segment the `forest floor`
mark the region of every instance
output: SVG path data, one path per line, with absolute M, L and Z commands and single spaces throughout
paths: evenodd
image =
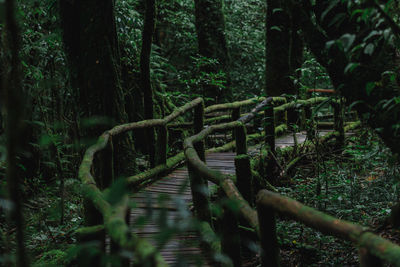
M 398 165 L 388 149 L 381 143 L 375 135 L 363 129 L 360 135 L 349 137 L 343 150 L 335 151 L 324 149 L 318 153 L 311 154 L 303 159 L 278 189 L 281 193 L 336 217 L 370 227 L 376 233 L 400 245 L 400 231 L 391 228 L 385 221 L 390 212 L 390 207 L 399 199 L 400 191 L 400 177 Z M 33 266 L 66 266 L 70 259 L 74 258 L 79 248 L 75 245 L 77 240 L 74 233 L 82 224 L 82 200 L 75 192 L 79 183 L 75 178 L 66 179 L 66 195 L 63 225 L 60 221 L 60 202 L 59 185 L 56 181 L 51 185 L 44 186 L 25 202 L 26 240 L 27 246 Z M 357 249 L 352 244 L 319 233 L 298 223 L 287 220 L 278 220 L 278 237 L 281 250 L 282 266 L 359 266 Z M 0 266 L 10 261 L 10 255 L 15 243 L 15 234 L 0 220 L 0 247 L 2 251 L 0 258 Z
M 399 200 L 400 192 L 400 181 L 399 166 L 388 149 L 378 139 L 375 135 L 363 129 L 360 135 L 347 138 L 346 145 L 342 151 L 325 150 L 311 155 L 302 161 L 288 180 L 284 187 L 278 187 L 279 192 L 335 217 L 369 227 L 374 232 L 400 245 L 400 231 L 392 228 L 387 222 L 391 207 Z M 279 240 L 281 248 L 282 266 L 359 266 L 357 249 L 350 243 L 322 234 L 300 224 L 289 220 L 280 220 L 277 227 Z

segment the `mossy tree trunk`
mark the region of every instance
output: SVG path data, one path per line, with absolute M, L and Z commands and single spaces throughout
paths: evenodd
M 285 0 L 267 0 L 266 29 L 266 93 L 270 96 L 277 96 L 283 94 L 287 94 L 294 95 L 298 93 L 298 88 L 292 80 L 296 76 L 296 69 L 300 68 L 303 62 L 303 55 L 304 45 L 302 37 L 299 32 L 299 27 L 298 23 L 300 19 L 295 9 L 291 6 L 286 4 Z
M 114 13 L 114 0 L 108 0 L 97 1 L 93 0 L 78 1 L 60 0 L 60 12 L 62 23 L 64 45 L 69 63 L 71 85 L 75 93 L 79 107 L 78 119 L 81 123 L 81 138 L 89 138 L 90 142 L 95 142 L 100 134 L 117 123 L 127 122 L 127 115 L 124 108 L 123 92 L 120 83 L 120 60 Z M 129 138 L 124 137 L 124 139 L 114 140 L 115 150 L 123 149 L 125 153 L 115 153 L 123 156 L 116 159 L 116 170 L 123 172 L 127 168 L 124 164 L 128 162 L 127 158 L 133 147 Z M 102 224 L 102 216 L 89 201 L 85 201 L 85 222 L 87 226 Z M 100 169 L 95 169 L 95 178 L 101 177 Z M 82 123 L 86 119 L 90 120 L 91 126 L 87 127 Z M 104 241 L 103 237 L 99 236 L 98 239 Z M 129 164 L 135 163 L 129 160 Z M 84 146 L 89 144 L 80 144 Z
M 151 48 L 154 35 L 156 20 L 156 4 L 155 0 L 145 0 L 146 7 L 143 30 L 142 33 L 142 46 L 140 60 L 141 86 L 142 85 L 144 105 L 144 119 L 154 119 L 154 94 L 151 82 L 150 71 L 150 64 Z M 155 131 L 152 127 L 146 130 L 146 134 L 148 149 L 148 153 L 150 154 L 150 158 L 151 166 L 154 167 L 155 165 Z
M 62 0 L 60 3 L 60 9 L 62 21 L 63 35 L 63 39 L 70 65 L 71 73 L 71 84 L 76 93 L 78 98 L 82 115 L 82 118 L 90 118 L 103 117 L 102 125 L 93 128 L 86 131 L 91 137 L 98 137 L 104 130 L 109 129 L 111 125 L 107 120 L 114 121 L 119 123 L 126 122 L 127 118 L 123 103 L 123 93 L 120 84 L 120 63 L 118 43 L 116 31 L 114 12 L 114 1 L 110 0 L 94 1 L 96 0 L 80 1 L 74 1 Z
M 215 102 L 221 102 L 231 100 L 232 96 L 230 85 L 230 77 L 229 73 L 230 57 L 227 45 L 227 41 L 225 35 L 225 21 L 222 9 L 222 0 L 195 0 L 195 23 L 198 41 L 198 51 L 201 56 L 211 59 L 215 59 L 219 62 L 215 64 L 207 64 L 201 67 L 200 71 L 207 73 L 211 73 L 216 74 L 220 72 L 224 72 L 226 81 L 225 88 L 220 89 L 217 85 L 208 84 L 203 85 L 203 94 L 205 98 L 211 98 L 215 100 Z
M 354 107 L 365 121 L 371 126 L 394 153 L 400 153 L 400 137 L 398 126 L 400 121 L 399 112 L 400 103 L 396 100 L 400 91 L 398 75 L 395 79 L 391 78 L 391 73 L 398 73 L 398 53 L 395 42 L 389 40 L 380 35 L 378 39 L 374 38 L 367 38 L 370 33 L 389 30 L 389 38 L 399 38 L 398 34 L 391 35 L 391 30 L 395 31 L 388 20 L 378 16 L 370 19 L 360 20 L 358 16 L 351 16 L 352 12 L 358 8 L 364 8 L 368 6 L 360 6 L 356 3 L 350 4 L 339 1 L 335 4 L 330 0 L 316 1 L 316 5 L 312 5 L 307 1 L 296 1 L 286 0 L 294 6 L 301 19 L 299 24 L 304 35 L 306 43 L 321 65 L 325 67 L 337 92 L 344 96 L 348 103 L 355 103 Z M 350 52 L 359 45 L 374 47 L 370 54 L 363 52 L 359 54 Z M 376 9 L 369 14 L 379 14 L 379 9 L 371 2 L 371 10 Z M 359 64 L 351 71 L 345 69 L 353 62 Z M 327 43 L 332 40 L 339 40 L 328 48 Z M 339 14 L 341 14 L 340 23 L 333 23 Z M 380 23 L 374 22 L 376 18 L 383 19 Z M 340 47 L 344 44 L 348 44 L 347 50 Z M 368 86 L 372 90 L 367 90 Z
M 289 76 L 291 75 L 290 68 L 290 33 L 289 29 L 290 23 L 290 18 L 286 8 L 284 8 L 284 1 L 280 0 L 267 0 L 266 29 L 266 94 L 270 96 L 277 96 L 283 94 L 295 94 L 295 89 Z
M 17 254 L 16 261 L 16 266 L 21 267 L 29 266 L 24 243 L 22 204 L 21 184 L 24 176 L 20 170 L 22 164 L 20 158 L 25 153 L 24 149 L 27 141 L 26 137 L 27 125 L 25 121 L 27 109 L 25 99 L 23 95 L 22 77 L 20 74 L 20 62 L 19 55 L 21 43 L 19 29 L 15 16 L 16 10 L 14 0 L 5 0 L 5 24 L 7 33 L 6 38 L 6 48 L 10 51 L 9 58 L 9 69 L 5 74 L 4 85 L 2 94 L 7 113 L 6 117 L 7 123 L 6 129 L 7 145 L 6 144 L 7 169 L 6 173 L 9 198 L 12 204 L 9 215 L 10 223 L 16 228 L 16 250 Z

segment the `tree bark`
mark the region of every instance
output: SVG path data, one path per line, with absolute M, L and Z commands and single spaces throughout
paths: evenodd
M 10 69 L 4 80 L 5 84 L 4 89 L 4 100 L 7 112 L 6 118 L 7 122 L 6 130 L 7 144 L 7 169 L 6 173 L 9 198 L 12 204 L 10 211 L 10 223 L 14 224 L 16 228 L 16 232 L 17 252 L 16 263 L 18 267 L 22 267 L 29 266 L 24 243 L 24 235 L 23 231 L 24 225 L 22 210 L 21 191 L 20 184 L 23 179 L 23 173 L 20 169 L 21 161 L 17 159 L 23 154 L 27 139 L 25 137 L 27 126 L 24 121 L 26 116 L 26 104 L 23 95 L 22 78 L 20 74 L 20 62 L 19 55 L 21 42 L 19 28 L 15 16 L 16 10 L 15 5 L 15 1 L 11 0 L 5 0 L 5 10 L 6 18 L 5 18 L 7 34 L 7 49 L 10 50 Z
M 117 35 L 116 34 L 114 11 L 114 1 L 110 0 L 94 1 L 96 0 L 80 1 L 74 1 L 62 0 L 60 3 L 60 11 L 62 23 L 63 35 L 63 39 L 69 62 L 70 68 L 70 78 L 73 89 L 76 94 L 80 108 L 81 117 L 94 119 L 100 117 L 99 125 L 88 129 L 88 133 L 90 137 L 97 137 L 105 130 L 112 127 L 110 122 L 127 122 L 127 117 L 123 103 L 123 96 L 122 89 L 120 85 L 120 62 Z
M 153 89 L 151 84 L 150 69 L 150 63 L 151 49 L 154 33 L 156 21 L 156 5 L 155 0 L 145 0 L 146 7 L 143 31 L 142 32 L 142 46 L 140 60 L 140 69 L 144 103 L 144 115 L 145 119 L 154 119 L 154 94 Z M 150 159 L 151 167 L 155 167 L 155 131 L 152 127 L 146 130 L 146 140 L 148 151 L 150 155 Z
M 398 127 L 400 120 L 400 104 L 396 100 L 400 92 L 398 79 L 390 80 L 386 74 L 392 72 L 398 74 L 396 48 L 393 43 L 383 38 L 383 33 L 375 38 L 365 40 L 372 31 L 380 32 L 391 28 L 387 20 L 382 23 L 367 22 L 363 20 L 358 20 L 357 16 L 350 16 L 352 9 L 345 3 L 340 2 L 330 7 L 332 1 L 317 1 L 315 6 L 311 6 L 308 1 L 301 2 L 295 1 L 290 1 L 302 18 L 299 24 L 304 34 L 308 46 L 321 65 L 325 67 L 337 92 L 346 98 L 347 103 L 353 103 L 361 118 L 375 130 L 389 148 L 395 153 L 400 153 L 400 134 Z M 363 49 L 358 53 L 350 51 L 362 43 L 374 45 L 374 49 L 371 54 L 365 53 Z M 354 42 L 346 49 L 343 48 L 346 35 L 354 38 Z M 348 68 L 350 63 L 358 63 L 357 67 L 350 71 Z M 338 15 L 342 16 L 340 22 L 332 23 Z M 366 8 L 366 6 L 355 6 L 355 8 Z M 368 87 L 373 89 L 367 91 Z
M 198 41 L 198 51 L 201 56 L 218 60 L 218 63 L 213 65 L 211 64 L 201 67 L 200 71 L 208 73 L 218 73 L 221 71 L 225 73 L 226 81 L 225 88 L 221 90 L 218 86 L 210 84 L 205 84 L 203 87 L 204 97 L 213 99 L 217 102 L 223 102 L 223 100 L 231 100 L 232 96 L 230 85 L 230 77 L 229 72 L 230 58 L 225 35 L 225 21 L 222 9 L 222 0 L 195 0 L 195 23 Z
M 96 141 L 100 134 L 114 125 L 112 124 L 127 122 L 127 116 L 124 108 L 123 93 L 120 84 L 120 60 L 114 13 L 114 0 L 97 0 L 78 1 L 60 0 L 60 11 L 64 44 L 69 64 L 71 84 L 75 93 L 80 110 L 78 116 L 81 123 L 81 136 L 89 139 L 89 143 Z M 116 160 L 115 169 L 119 171 L 117 175 L 125 172 L 129 168 L 133 168 L 135 162 L 127 159 L 132 152 L 132 144 L 130 138 L 114 140 L 116 155 L 121 155 Z M 102 216 L 94 207 L 92 203 L 85 201 L 85 224 L 89 226 L 98 224 L 102 224 Z M 98 168 L 93 171 L 97 179 L 102 176 L 100 172 L 102 168 Z M 90 126 L 85 126 L 84 119 L 88 120 Z M 85 146 L 89 144 L 79 144 Z M 123 154 L 120 150 L 124 150 Z

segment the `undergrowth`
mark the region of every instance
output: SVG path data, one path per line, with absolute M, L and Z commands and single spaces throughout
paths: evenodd
M 317 209 L 340 219 L 350 221 L 368 227 L 378 234 L 400 244 L 400 231 L 393 229 L 386 223 L 392 206 L 398 201 L 400 189 L 399 184 L 400 178 L 398 166 L 394 157 L 376 135 L 364 129 L 361 135 L 348 137 L 344 149 L 337 151 L 329 150 L 325 147 L 321 147 L 320 151 L 305 158 L 297 167 L 288 186 L 278 188 L 279 192 Z M 278 232 L 283 266 L 358 266 L 358 251 L 352 244 L 320 233 L 293 221 L 284 220 L 278 220 Z

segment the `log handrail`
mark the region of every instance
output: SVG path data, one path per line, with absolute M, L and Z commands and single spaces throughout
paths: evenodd
M 161 127 L 159 138 L 165 146 L 162 153 L 160 164 L 154 168 L 126 179 L 128 185 L 138 187 L 147 185 L 153 178 L 177 165 L 186 159 L 188 166 L 191 182 L 193 198 L 196 213 L 205 224 L 205 229 L 212 230 L 210 211 L 207 203 L 201 207 L 196 203 L 195 199 L 203 198 L 193 190 L 193 186 L 205 179 L 210 181 L 220 186 L 228 198 L 236 201 L 239 205 L 239 212 L 247 221 L 261 239 L 262 247 L 266 248 L 263 237 L 268 236 L 269 242 L 276 240 L 276 235 L 264 227 L 264 223 L 274 229 L 274 221 L 273 216 L 269 218 L 262 216 L 252 207 L 249 187 L 244 188 L 245 175 L 252 175 L 247 154 L 247 141 L 249 137 L 246 133 L 245 125 L 256 117 L 263 111 L 268 114 L 265 118 L 271 120 L 274 126 L 274 114 L 301 108 L 305 110 L 306 116 L 310 117 L 311 106 L 327 101 L 327 97 L 316 97 L 305 100 L 298 100 L 288 103 L 285 98 L 267 97 L 216 105 L 205 108 L 203 98 L 198 98 L 177 109 L 172 113 L 162 119 L 155 119 L 119 125 L 103 133 L 95 144 L 87 149 L 79 169 L 79 177 L 83 185 L 84 196 L 91 201 L 95 207 L 103 216 L 103 222 L 98 225 L 85 228 L 88 233 L 105 230 L 119 247 L 135 252 L 135 260 L 139 263 L 151 261 L 154 266 L 167 266 L 156 249 L 151 244 L 131 233 L 125 221 L 125 215 L 128 205 L 128 196 L 125 196 L 119 204 L 113 205 L 108 202 L 104 194 L 96 185 L 96 180 L 91 173 L 94 166 L 94 158 L 96 154 L 111 147 L 112 155 L 112 141 L 113 137 L 133 130 L 154 127 Z M 235 160 L 238 164 L 236 171 L 236 179 L 231 176 L 209 168 L 204 162 L 204 147 L 202 143 L 207 136 L 217 131 L 233 131 L 236 141 L 226 144 L 222 147 L 209 149 L 208 151 L 225 151 L 236 146 L 238 155 Z M 384 239 L 365 231 L 363 227 L 352 224 L 343 224 L 353 232 L 350 241 L 359 241 L 361 259 L 365 262 L 366 257 L 376 260 L 383 257 L 398 259 L 399 247 Z M 191 109 L 195 109 L 193 124 L 184 123 L 186 127 L 194 128 L 195 134 L 184 140 L 184 150 L 176 155 L 167 159 L 166 152 L 166 144 L 168 140 L 167 129 L 171 122 Z M 230 118 L 234 121 L 204 127 L 204 114 L 220 110 L 235 110 Z M 276 193 L 261 191 L 257 201 L 259 210 L 266 210 L 272 214 L 276 210 L 285 213 L 277 208 L 266 205 L 265 193 L 270 200 L 272 195 L 276 198 L 281 197 Z M 343 136 L 344 128 L 353 128 L 355 124 L 343 128 L 343 122 L 335 123 L 340 129 L 322 138 L 326 140 L 333 137 Z M 267 144 L 273 144 L 274 140 L 267 140 L 269 138 L 275 139 L 275 134 L 271 134 L 267 131 L 280 131 L 286 127 L 268 127 L 266 132 Z M 240 108 L 255 103 L 259 103 L 251 112 L 240 116 Z M 332 102 L 337 115 L 343 107 L 336 100 Z M 350 238 L 338 230 L 334 235 L 345 238 Z M 295 217 L 298 220 L 314 228 L 312 223 Z M 272 259 L 264 260 L 263 267 L 265 262 L 278 262 L 278 257 Z M 276 248 L 268 255 L 276 257 Z M 254 134 L 251 138 L 259 138 L 261 134 Z M 339 116 L 335 116 L 335 121 L 340 120 Z M 283 101 L 283 105 L 275 106 Z M 247 192 L 242 195 L 243 189 Z M 275 190 L 271 185 L 270 190 Z M 378 250 L 384 245 L 384 249 Z M 237 186 L 234 181 L 237 180 Z M 238 168 L 242 168 L 241 172 Z
M 353 223 L 338 219 L 334 217 L 304 205 L 295 200 L 267 190 L 261 190 L 257 195 L 257 209 L 260 217 L 270 217 L 261 219 L 268 222 L 265 224 L 260 224 L 262 236 L 261 234 L 263 251 L 262 262 L 262 266 L 278 266 L 276 265 L 271 265 L 271 259 L 275 259 L 279 256 L 271 254 L 278 252 L 271 249 L 278 246 L 276 240 L 267 240 L 263 237 L 270 237 L 276 235 L 270 232 L 274 230 L 274 226 L 270 223 L 275 224 L 274 219 L 269 219 L 275 217 L 274 213 L 285 215 L 295 220 L 324 234 L 333 236 L 343 240 L 349 241 L 356 245 L 362 252 L 359 254 L 363 263 L 363 257 L 374 258 L 374 264 L 382 264 L 381 260 L 384 260 L 396 266 L 400 266 L 400 247 L 384 238 L 372 233 L 368 228 Z M 263 227 L 268 225 L 268 229 Z M 373 265 L 364 265 L 368 267 Z
M 187 138 L 184 142 L 184 151 L 189 169 L 196 172 L 204 178 L 220 186 L 228 198 L 234 200 L 238 204 L 240 215 L 246 219 L 250 225 L 257 233 L 261 241 L 262 251 L 262 266 L 279 266 L 279 252 L 276 234 L 275 218 L 273 210 L 275 209 L 281 213 L 293 215 L 294 219 L 325 233 L 329 233 L 340 238 L 351 241 L 360 247 L 360 261 L 363 266 L 372 266 L 371 263 L 376 264 L 381 264 L 383 258 L 396 266 L 400 266 L 400 247 L 385 239 L 371 233 L 367 229 L 355 224 L 345 222 L 302 205 L 294 200 L 280 196 L 279 194 L 264 190 L 260 192 L 257 198 L 257 205 L 258 213 L 252 208 L 248 201 L 246 201 L 230 176 L 209 168 L 201 159 L 197 153 L 195 146 L 196 142 L 200 142 L 213 132 L 217 131 L 241 128 L 258 114 L 259 111 L 272 102 L 272 98 L 267 98 L 248 114 L 236 121 L 210 126 L 197 134 Z M 296 109 L 300 107 L 309 108 L 311 105 L 320 103 L 327 100 L 327 98 L 319 97 L 308 100 L 299 100 L 276 107 L 273 110 L 277 112 L 281 112 L 291 109 Z M 335 137 L 340 140 L 345 130 L 343 126 L 343 121 L 337 122 L 336 121 L 340 120 L 339 116 L 335 116 L 335 122 L 341 128 L 323 138 L 325 140 Z M 333 101 L 333 105 L 336 113 L 340 112 L 343 108 L 341 102 Z M 292 209 L 287 212 L 287 206 L 283 205 L 284 201 L 292 203 Z M 359 126 L 358 122 L 345 127 L 348 129 Z M 265 195 L 271 199 L 274 197 L 275 201 L 267 201 Z M 233 260 L 238 258 L 234 255 L 231 255 Z M 272 209 L 271 204 L 267 205 L 267 203 L 275 203 Z M 235 251 L 235 249 L 231 248 L 226 251 Z M 304 217 L 303 211 L 308 216 Z M 277 202 L 276 199 L 282 200 Z
M 82 183 L 83 190 L 85 197 L 91 201 L 96 209 L 100 212 L 103 217 L 104 226 L 113 241 L 120 247 L 128 250 L 135 251 L 136 259 L 139 263 L 153 262 L 155 266 L 166 266 L 166 264 L 156 249 L 156 248 L 146 241 L 138 238 L 135 234 L 130 231 L 125 221 L 125 215 L 128 205 L 128 198 L 126 197 L 117 205 L 111 205 L 106 199 L 102 191 L 97 187 L 95 179 L 92 174 L 95 154 L 106 149 L 109 144 L 112 143 L 112 137 L 116 136 L 135 129 L 164 126 L 189 110 L 195 108 L 200 105 L 204 105 L 202 98 L 198 98 L 177 109 L 172 113 L 163 119 L 155 119 L 119 125 L 105 132 L 101 135 L 96 143 L 88 148 L 85 153 L 81 164 L 79 170 L 78 176 Z M 171 164 L 175 163 L 177 159 L 168 162 Z M 167 165 L 168 161 L 163 163 Z
M 188 166 L 191 168 L 203 177 L 212 182 L 220 186 L 228 197 L 237 201 L 242 215 L 249 223 L 258 234 L 259 230 L 257 215 L 255 210 L 253 210 L 249 204 L 241 195 L 239 191 L 236 187 L 230 176 L 209 168 L 200 158 L 195 148 L 195 144 L 204 140 L 207 136 L 216 131 L 226 130 L 231 130 L 244 125 L 256 117 L 258 113 L 266 107 L 274 102 L 273 96 L 265 99 L 259 104 L 249 113 L 243 116 L 236 121 L 209 126 L 197 134 L 187 138 L 184 142 L 184 151 Z M 295 104 L 289 103 L 276 108 L 282 111 L 292 108 L 298 108 L 304 106 L 308 106 L 319 103 L 326 100 L 326 98 L 312 98 L 308 100 L 302 100 Z
M 309 93 L 316 92 L 323 93 L 334 94 L 337 92 L 333 89 L 307 89 L 308 94 Z

